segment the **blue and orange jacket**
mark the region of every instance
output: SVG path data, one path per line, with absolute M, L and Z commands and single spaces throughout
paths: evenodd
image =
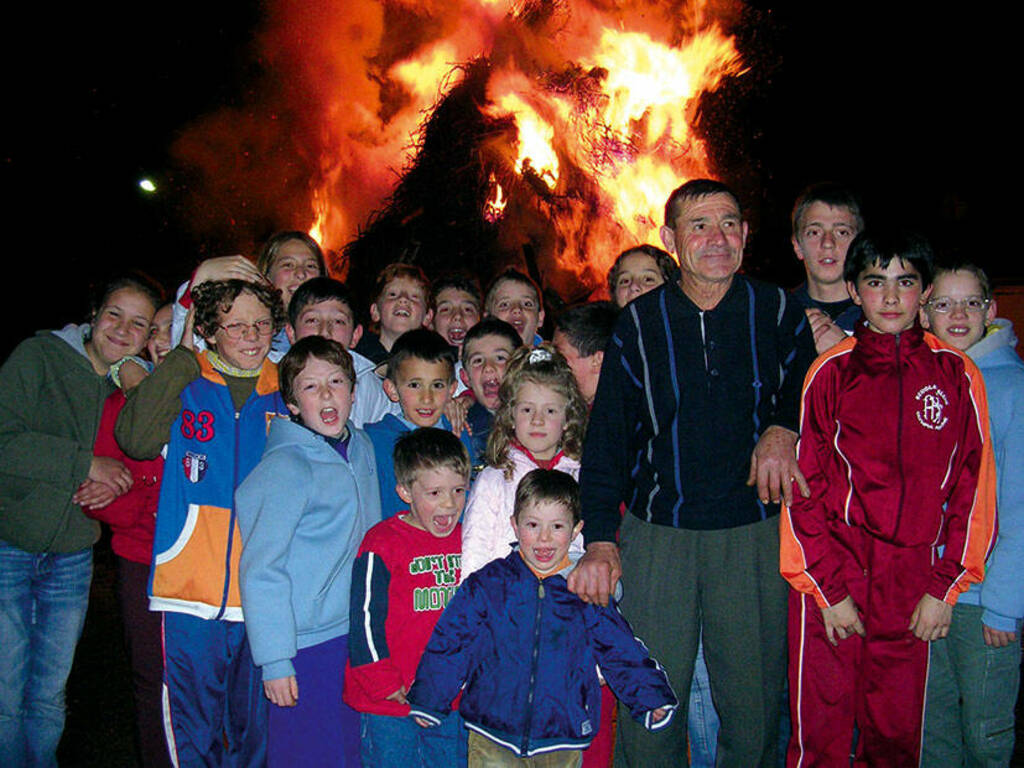
M 873 537 L 897 546 L 937 548 L 928 594 L 954 605 L 959 594 L 984 577 L 985 560 L 996 538 L 995 473 L 984 384 L 979 370 L 967 357 L 916 325 L 898 335 L 877 333 L 861 321 L 852 338 L 844 340 L 818 358 L 808 371 L 803 389 L 798 461 L 812 491 L 808 499 L 795 491 L 793 504 L 781 516 L 781 573 L 797 591 L 813 595 L 820 608 L 834 605 L 850 594 L 841 575 L 843 552 L 830 532 L 842 527 L 858 527 Z
M 278 416 L 287 417 L 287 409 L 278 393 L 277 365 L 265 360 L 255 388 L 237 414 L 225 381 L 211 366 L 205 354 L 198 354 L 201 375 L 186 386 L 180 396 L 183 408 L 172 426 L 158 508 L 149 594 L 151 610 L 187 613 L 205 619 L 243 620 L 238 575 L 241 540 L 234 503 L 235 489 L 261 459 L 271 421 Z

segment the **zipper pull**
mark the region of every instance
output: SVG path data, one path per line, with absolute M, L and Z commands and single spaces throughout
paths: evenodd
M 545 591 L 543 582 L 539 580 L 538 587 L 538 598 L 542 600 L 545 596 Z

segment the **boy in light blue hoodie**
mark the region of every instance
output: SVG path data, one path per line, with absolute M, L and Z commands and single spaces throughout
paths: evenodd
M 359 715 L 342 702 L 343 676 L 348 653 L 349 596 L 352 564 L 364 534 L 380 519 L 380 499 L 372 443 L 348 421 L 354 395 L 354 372 L 351 355 L 338 343 L 316 335 L 298 341 L 279 364 L 280 389 L 293 419 L 273 421 L 262 460 L 237 490 L 236 501 L 243 545 L 240 563 L 240 583 L 245 623 L 254 662 L 261 668 L 265 695 L 273 704 L 269 717 L 268 765 L 358 766 L 360 750 Z
M 955 607 L 948 637 L 932 643 L 927 693 L 922 765 L 1009 765 L 1014 749 L 1014 712 L 1020 676 L 1021 648 L 1019 636 L 1024 615 L 1024 465 L 1024 362 L 1017 354 L 1012 322 L 996 318 L 996 306 L 986 274 L 974 264 L 965 263 L 936 270 L 933 291 L 922 312 L 922 324 L 945 342 L 967 353 L 982 372 L 986 388 L 997 477 L 998 539 L 987 562 L 985 579 L 961 595 Z

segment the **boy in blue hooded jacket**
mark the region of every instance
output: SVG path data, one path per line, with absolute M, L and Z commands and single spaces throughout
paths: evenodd
M 348 649 L 349 601 L 352 565 L 362 537 L 380 518 L 380 503 L 373 449 L 368 437 L 349 422 L 355 379 L 351 355 L 338 343 L 316 335 L 298 341 L 280 362 L 280 387 L 292 419 L 273 421 L 263 458 L 237 490 L 236 501 L 243 545 L 239 570 L 245 624 L 254 663 L 261 668 L 264 693 L 271 703 L 268 726 L 268 765 L 358 766 L 360 750 L 359 715 L 341 700 Z
M 587 604 L 568 590 L 564 576 L 571 568 L 567 549 L 581 528 L 578 485 L 572 477 L 556 470 L 535 469 L 526 475 L 517 488 L 512 521 L 519 549 L 472 574 L 460 587 L 437 624 L 418 667 L 416 679 L 407 696 L 414 719 L 425 728 L 440 723 L 461 688 L 459 711 L 470 730 L 469 765 L 517 765 L 521 759 L 552 752 L 565 753 L 561 766 L 579 766 L 582 751 L 594 737 L 600 720 L 600 694 L 597 665 L 615 693 L 650 731 L 667 726 L 678 703 L 666 675 L 615 608 Z

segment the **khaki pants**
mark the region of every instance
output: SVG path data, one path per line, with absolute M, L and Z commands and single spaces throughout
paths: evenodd
M 578 750 L 558 750 L 524 758 L 519 757 L 511 751 L 470 729 L 468 749 L 468 764 L 470 768 L 580 768 L 582 761 L 582 753 Z

